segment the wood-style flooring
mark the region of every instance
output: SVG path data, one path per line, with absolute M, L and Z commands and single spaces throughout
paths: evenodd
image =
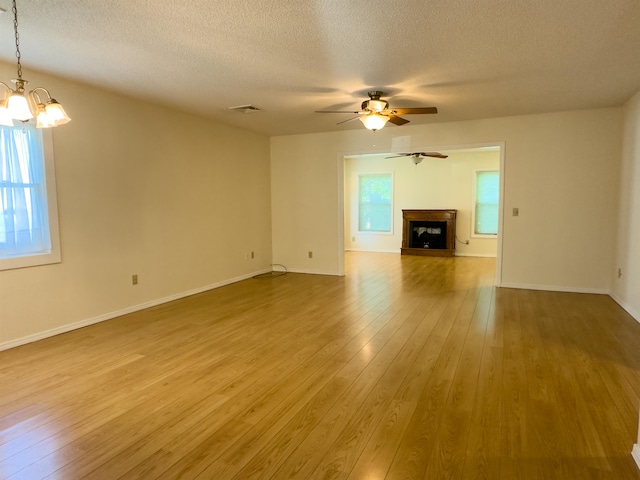
M 640 325 L 607 296 L 494 288 L 494 259 L 421 257 L 351 252 L 346 256 L 346 277 L 293 274 L 238 283 L 0 353 L 0 478 L 5 479 L 325 479 L 640 479 L 630 452 L 637 438 L 640 385 Z

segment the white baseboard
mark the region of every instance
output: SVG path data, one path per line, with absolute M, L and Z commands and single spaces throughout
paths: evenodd
M 401 254 L 401 251 L 397 250 L 375 250 L 367 249 L 349 248 L 344 250 L 347 252 L 357 252 L 380 253 L 386 253 Z M 455 256 L 466 257 L 472 257 L 491 258 L 495 258 L 498 256 L 495 254 L 481 254 L 465 253 L 461 253 L 455 252 Z
M 401 254 L 400 250 L 396 249 L 392 250 L 379 250 L 365 249 L 351 248 L 347 248 L 349 249 L 345 249 L 345 251 L 350 252 L 356 252 L 377 253 L 386 253 Z
M 619 297 L 619 296 L 613 293 L 609 293 L 609 294 L 613 300 L 617 303 L 628 313 L 638 322 L 640 323 L 640 314 L 636 311 Z
M 0 343 L 0 351 L 6 350 L 57 335 L 81 328 L 152 307 L 197 294 L 251 278 L 259 274 L 271 272 L 271 268 L 263 270 L 229 279 L 202 287 L 172 295 L 104 314 L 45 331 L 23 337 L 5 342 Z
M 640 323 L 640 313 L 635 310 L 625 302 L 617 295 L 608 290 L 602 289 L 593 289 L 577 287 L 551 286 L 501 283 L 498 287 L 503 288 L 523 289 L 534 290 L 552 291 L 572 293 L 577 293 L 598 294 L 609 295 L 613 300 L 639 323 Z
M 317 271 L 310 270 L 304 269 L 297 269 L 293 268 L 295 269 L 288 269 L 287 272 L 294 273 L 306 274 L 315 275 L 338 276 L 345 276 L 339 274 L 335 272 Z
M 638 467 L 640 468 L 640 445 L 638 444 L 634 444 L 631 453 Z
M 263 270 L 229 279 L 202 287 L 168 296 L 90 318 L 42 332 L 0 343 L 0 351 L 6 350 L 94 324 L 148 308 L 197 294 L 251 278 L 256 275 L 273 271 L 269 268 Z M 640 323 L 640 314 L 627 305 L 616 295 L 607 290 L 560 286 L 516 284 L 503 283 L 497 287 L 506 288 L 552 291 L 575 293 L 607 294 L 636 320 Z M 335 276 L 341 276 L 336 272 L 317 271 L 302 269 L 291 269 L 287 272 L 296 273 Z M 638 448 L 637 453 L 640 459 L 640 448 L 636 444 L 634 451 Z M 397 252 L 379 252 L 383 253 L 399 253 Z
M 572 293 L 600 294 L 607 295 L 610 293 L 608 289 L 598 289 L 578 287 L 566 286 L 543 285 L 529 284 L 502 283 L 497 287 L 504 288 L 522 289 L 533 290 L 550 291 Z

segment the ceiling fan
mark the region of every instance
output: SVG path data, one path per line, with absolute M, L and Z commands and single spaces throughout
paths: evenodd
M 389 108 L 389 103 L 380 98 L 384 93 L 380 91 L 371 91 L 367 93 L 370 99 L 362 102 L 360 111 L 333 111 L 335 110 L 316 111 L 316 113 L 349 113 L 357 115 L 357 116 L 337 123 L 340 124 L 344 123 L 357 119 L 361 120 L 367 129 L 374 131 L 383 128 L 388 121 L 398 126 L 409 123 L 409 121 L 397 115 L 418 114 L 438 114 L 437 107 L 396 108 Z
M 415 165 L 417 165 L 426 157 L 431 157 L 445 159 L 449 156 L 436 152 L 414 152 L 412 153 L 401 153 L 397 155 L 386 157 L 387 159 L 392 158 L 406 157 L 410 157 Z

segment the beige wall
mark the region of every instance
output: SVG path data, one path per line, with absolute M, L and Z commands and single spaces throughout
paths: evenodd
M 344 132 L 275 137 L 271 139 L 273 230 L 274 260 L 293 270 L 332 274 L 341 274 L 343 249 L 342 159 L 346 155 L 394 152 L 394 137 L 403 137 L 413 150 L 439 150 L 454 146 L 505 142 L 504 194 L 503 201 L 504 212 L 511 212 L 513 207 L 520 208 L 520 217 L 505 215 L 503 224 L 502 285 L 588 292 L 609 292 L 614 252 L 619 171 L 622 111 L 614 108 L 416 126 L 388 127 L 374 134 L 364 129 Z M 313 259 L 306 258 L 309 250 L 314 251 Z
M 623 111 L 615 108 L 418 126 L 388 127 L 374 134 L 365 130 L 271 138 L 218 124 L 208 120 L 64 80 L 24 72 L 33 85 L 45 85 L 64 104 L 74 121 L 54 131 L 62 260 L 60 264 L 0 272 L 0 349 L 242 278 L 267 269 L 273 260 L 294 271 L 330 274 L 342 273 L 344 241 L 344 155 L 394 152 L 397 140 L 414 150 L 441 149 L 504 142 L 505 150 L 503 211 L 520 208 L 520 217 L 505 215 L 503 224 L 502 281 L 504 285 L 577 291 L 609 292 L 613 284 L 615 296 L 637 313 L 640 308 L 640 275 L 637 250 L 640 210 L 637 194 L 640 110 L 638 96 L 624 108 L 624 156 L 621 147 Z M 621 203 L 617 259 L 611 246 L 616 240 L 618 199 Z M 0 76 L 12 79 L 14 66 L 0 65 Z M 621 281 L 613 277 L 618 265 L 625 271 Z M 140 285 L 131 286 L 131 274 L 139 274 Z M 255 260 L 244 260 L 249 251 L 256 252 Z M 617 197 L 622 177 L 622 196 Z M 621 175 L 620 157 L 625 161 Z
M 500 170 L 500 152 L 496 149 L 492 150 L 480 149 L 473 150 L 463 149 L 446 151 L 448 159 L 426 158 L 417 166 L 410 158 L 386 158 L 391 154 L 345 157 L 345 234 L 344 241 L 346 250 L 390 252 L 400 252 L 402 241 L 402 209 L 457 209 L 456 236 L 462 241 L 469 240 L 468 245 L 456 241 L 456 254 L 474 256 L 495 256 L 497 249 L 496 238 L 472 236 L 472 211 L 474 207 L 474 197 L 475 171 L 480 170 Z M 358 232 L 358 175 L 369 173 L 392 173 L 394 182 L 393 215 L 393 230 L 391 234 L 381 233 Z
M 0 272 L 0 349 L 137 308 L 246 277 L 268 268 L 271 263 L 271 233 L 269 147 L 268 137 L 220 125 L 208 120 L 85 86 L 24 71 L 32 86 L 45 85 L 62 103 L 74 121 L 53 131 L 59 211 L 62 263 Z M 12 78 L 12 67 L 4 67 L 0 72 L 3 78 Z M 139 285 L 131 286 L 131 274 L 139 274 Z M 255 260 L 245 260 L 245 254 L 255 251 Z
M 615 262 L 615 272 L 612 276 L 614 298 L 640 322 L 640 91 L 624 107 L 624 119 L 623 142 L 619 208 L 619 222 L 617 248 L 617 254 Z M 618 279 L 617 271 L 619 267 L 623 275 Z

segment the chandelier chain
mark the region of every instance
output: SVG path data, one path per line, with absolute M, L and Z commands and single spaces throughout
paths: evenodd
M 15 45 L 16 45 L 17 68 L 18 78 L 22 80 L 21 52 L 20 54 L 19 41 L 18 24 L 17 11 L 16 0 L 13 0 L 12 5 L 12 10 L 14 18 Z
M 11 80 L 15 85 L 15 89 L 0 81 L 0 86 L 5 87 L 4 98 L 0 97 L 0 126 L 15 127 L 18 121 L 24 125 L 35 118 L 35 128 L 50 128 L 66 124 L 71 120 L 62 107 L 51 95 L 45 87 L 37 87 L 26 92 L 25 87 L 28 82 L 22 78 L 22 71 L 20 45 L 20 38 L 18 30 L 17 0 L 12 0 L 13 24 L 14 28 L 17 65 L 17 77 Z

